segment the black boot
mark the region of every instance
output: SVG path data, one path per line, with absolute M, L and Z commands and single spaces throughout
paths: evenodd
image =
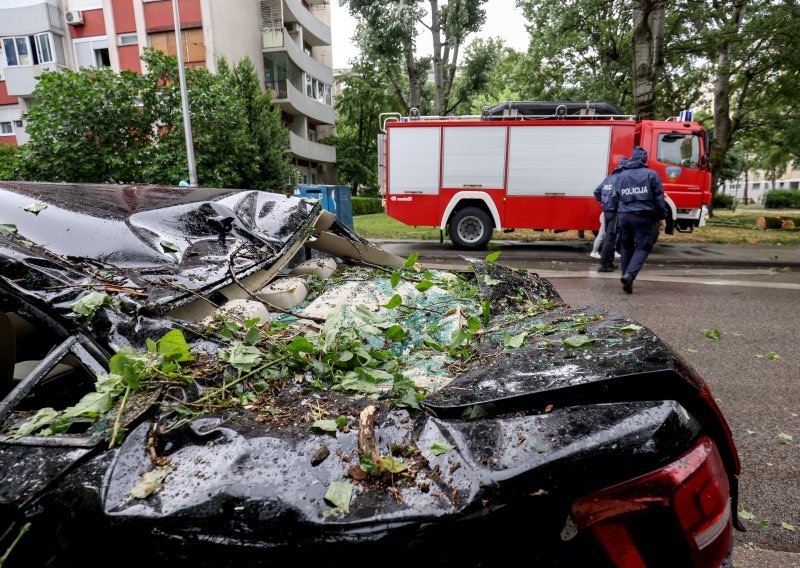
M 633 282 L 634 278 L 630 274 L 626 273 L 619 279 L 622 283 L 623 289 L 625 292 L 631 294 L 633 291 Z
M 602 273 L 613 272 L 616 268 L 615 266 L 611 265 L 600 265 L 597 270 L 597 271 Z

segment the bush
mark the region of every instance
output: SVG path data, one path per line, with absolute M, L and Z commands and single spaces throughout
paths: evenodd
M 354 216 L 373 214 L 383 212 L 382 200 L 380 198 L 360 197 L 352 197 L 352 207 Z
M 0 180 L 10 181 L 18 179 L 19 160 L 20 162 L 19 154 L 16 147 L 12 145 L 0 143 Z
M 734 203 L 734 198 L 732 195 L 722 194 L 715 194 L 712 200 L 712 209 L 733 209 Z
M 774 189 L 767 193 L 765 201 L 765 207 L 772 209 L 800 209 L 800 190 Z

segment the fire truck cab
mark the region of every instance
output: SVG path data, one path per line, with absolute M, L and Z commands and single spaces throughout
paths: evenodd
M 408 118 L 396 113 L 382 113 L 378 144 L 381 191 L 384 196 L 388 215 L 406 224 L 416 226 L 437 226 L 448 233 L 456 248 L 477 250 L 486 246 L 495 230 L 533 229 L 538 230 L 598 230 L 600 207 L 592 195 L 595 188 L 618 164 L 621 157 L 630 155 L 635 144 L 648 151 L 649 165 L 662 179 L 670 212 L 666 232 L 688 232 L 704 224 L 711 197 L 708 164 L 709 134 L 687 114 L 661 121 L 639 120 L 604 102 L 516 102 L 487 107 L 479 117 L 426 117 L 413 110 Z

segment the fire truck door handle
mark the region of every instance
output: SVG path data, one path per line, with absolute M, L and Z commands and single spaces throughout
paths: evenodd
M 420 190 L 404 190 L 404 192 L 402 193 L 409 194 L 420 194 L 424 193 Z
M 552 196 L 563 196 L 566 194 L 563 192 L 546 192 L 545 195 Z
M 482 188 L 483 186 L 483 184 L 463 184 L 463 187 L 466 188 Z

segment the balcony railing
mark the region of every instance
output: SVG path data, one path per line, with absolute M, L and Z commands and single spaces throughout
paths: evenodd
M 272 93 L 272 99 L 287 99 L 288 97 L 287 83 L 288 81 L 284 79 L 265 83 L 265 88 Z

